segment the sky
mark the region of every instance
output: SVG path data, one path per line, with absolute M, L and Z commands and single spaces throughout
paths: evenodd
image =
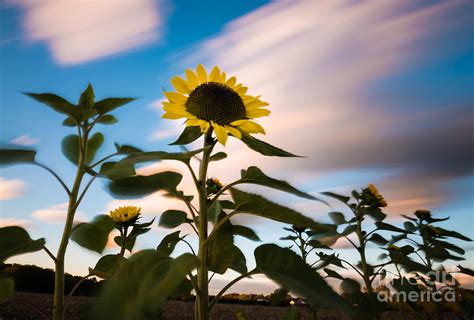
M 389 221 L 401 223 L 400 213 L 409 214 L 420 208 L 429 209 L 437 216 L 451 216 L 445 226 L 474 238 L 474 105 L 474 78 L 473 3 L 469 1 L 367 2 L 335 1 L 188 1 L 116 0 L 112 1 L 24 0 L 0 0 L 0 144 L 38 149 L 38 160 L 52 168 L 71 185 L 75 168 L 61 155 L 60 142 L 72 129 L 61 126 L 63 117 L 24 96 L 21 92 L 53 92 L 75 102 L 90 81 L 94 87 L 97 100 L 107 97 L 139 97 L 135 102 L 113 113 L 120 120 L 117 125 L 100 127 L 107 139 L 97 158 L 113 152 L 113 143 L 130 144 L 148 151 L 156 150 L 179 151 L 167 145 L 183 130 L 180 122 L 161 119 L 162 91 L 171 89 L 170 78 L 202 63 L 208 68 L 217 65 L 249 87 L 249 94 L 259 95 L 270 104 L 271 116 L 258 120 L 266 130 L 265 141 L 306 157 L 277 159 L 255 154 L 236 139 L 230 139 L 225 148 L 230 157 L 211 166 L 210 174 L 227 184 L 239 177 L 240 170 L 254 164 L 273 177 L 285 179 L 301 189 L 314 194 L 328 190 L 344 192 L 374 183 L 388 201 Z M 20 225 L 26 228 L 33 238 L 45 237 L 49 248 L 56 251 L 62 230 L 67 199 L 62 189 L 48 173 L 38 167 L 16 166 L 0 169 L 0 226 Z M 103 181 L 93 185 L 79 209 L 77 220 L 87 221 L 124 203 L 141 206 L 145 220 L 157 217 L 166 209 L 179 209 L 181 205 L 157 193 L 139 200 L 127 201 L 113 199 L 105 190 Z M 273 200 L 296 209 L 319 221 L 328 222 L 327 213 L 338 206 L 331 201 L 331 208 L 319 203 L 260 188 L 246 188 L 261 193 Z M 72 274 L 85 275 L 101 256 L 70 242 L 65 269 Z M 252 225 L 264 243 L 288 244 L 277 239 L 285 235 L 281 224 L 243 215 L 234 221 Z M 263 277 L 257 276 L 235 286 L 233 291 L 266 293 L 277 287 Z M 170 231 L 155 225 L 151 232 L 139 239 L 136 250 L 153 247 Z M 52 268 L 54 263 L 42 252 L 11 258 L 8 262 L 27 263 Z M 147 174 L 172 168 L 184 174 L 186 168 L 167 161 L 144 166 L 139 172 Z M 239 238 L 236 242 L 244 251 L 250 267 L 253 263 L 253 249 L 260 244 Z M 211 292 L 215 292 L 236 274 L 230 272 L 211 281 Z M 473 243 L 459 243 L 467 252 L 466 267 L 474 267 Z M 355 260 L 355 253 L 344 243 L 337 243 L 340 255 Z M 180 187 L 192 194 L 192 181 L 186 175 Z M 374 262 L 380 250 L 369 247 L 369 257 Z M 110 245 L 104 253 L 114 253 L 118 249 Z M 185 253 L 185 246 L 178 246 L 176 254 Z

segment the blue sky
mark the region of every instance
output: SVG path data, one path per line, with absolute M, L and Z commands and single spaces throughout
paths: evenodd
M 448 226 L 474 238 L 473 203 L 473 118 L 474 45 L 470 36 L 474 28 L 469 12 L 473 9 L 469 1 L 421 2 L 415 6 L 407 2 L 385 3 L 229 1 L 223 2 L 123 0 L 112 8 L 105 2 L 99 5 L 46 1 L 40 6 L 28 0 L 0 1 L 0 142 L 5 145 L 13 143 L 38 149 L 38 159 L 52 167 L 70 183 L 75 169 L 60 153 L 60 142 L 71 130 L 61 126 L 62 117 L 24 96 L 20 92 L 54 92 L 75 102 L 89 81 L 94 85 L 97 99 L 113 96 L 132 96 L 140 99 L 114 113 L 120 121 L 117 125 L 100 128 L 107 138 L 100 156 L 113 151 L 113 142 L 132 144 L 146 150 L 173 150 L 166 145 L 181 131 L 180 123 L 161 119 L 162 89 L 170 89 L 169 78 L 201 63 L 209 67 L 217 64 L 249 86 L 251 94 L 261 94 L 270 104 L 272 115 L 261 121 L 267 132 L 265 140 L 307 157 L 303 159 L 268 159 L 252 153 L 237 141 L 230 141 L 225 149 L 231 156 L 210 170 L 226 183 L 237 177 L 241 168 L 254 164 L 273 176 L 286 179 L 307 191 L 348 190 L 374 182 L 387 198 L 392 221 L 400 222 L 397 213 L 409 213 L 419 208 L 428 208 L 436 215 L 452 217 Z M 62 227 L 60 221 L 66 199 L 59 186 L 47 173 L 36 167 L 19 166 L 0 169 L 0 225 L 21 224 L 35 237 L 45 237 L 54 252 Z M 79 210 L 79 217 L 87 220 L 125 202 L 111 199 L 99 181 L 91 189 Z M 265 190 L 263 194 L 323 221 L 329 209 L 319 204 Z M 82 275 L 99 257 L 71 243 L 66 270 Z M 145 215 L 151 218 L 176 205 L 157 194 L 132 203 L 142 206 Z M 252 224 L 265 242 L 276 242 L 283 225 L 246 217 L 238 219 Z M 154 247 L 168 231 L 157 227 L 138 243 L 138 248 Z M 53 267 L 45 255 L 38 253 L 14 258 L 9 261 Z M 274 286 L 260 278 L 235 289 L 267 292 Z M 143 170 L 149 172 L 174 167 L 184 173 L 184 169 L 168 162 L 146 166 Z M 254 243 L 239 239 L 251 265 Z M 217 279 L 213 288 L 219 287 L 229 274 Z M 354 256 L 341 244 L 341 255 Z M 186 178 L 182 186 L 186 191 L 191 185 Z M 471 262 L 473 245 L 467 245 Z

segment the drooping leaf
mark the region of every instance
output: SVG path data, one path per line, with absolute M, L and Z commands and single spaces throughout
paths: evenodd
M 274 179 L 266 175 L 257 167 L 252 166 L 245 170 L 241 170 L 241 178 L 238 183 L 244 183 L 255 184 L 260 185 L 279 190 L 293 194 L 298 196 L 304 198 L 312 200 L 318 200 L 317 198 L 307 193 L 301 191 L 295 188 L 285 181 L 281 180 Z
M 108 185 L 108 189 L 116 198 L 139 198 L 153 193 L 160 190 L 170 191 L 176 191 L 176 188 L 181 181 L 182 177 L 179 173 L 167 171 L 147 176 L 137 176 L 129 177 L 110 182 Z
M 177 244 L 181 239 L 179 235 L 181 231 L 176 231 L 164 237 L 158 246 L 156 250 L 167 256 L 169 256 L 173 251 Z
M 1 304 L 11 299 L 14 295 L 15 291 L 13 278 L 9 277 L 0 277 L 0 304 Z
M 387 240 L 377 233 L 373 233 L 369 239 L 368 240 L 378 245 L 382 245 L 382 246 L 387 244 L 388 242 L 388 240 Z
M 223 211 L 222 209 L 221 201 L 215 201 L 211 207 L 209 208 L 208 215 L 208 221 L 209 221 L 214 224 L 216 224 L 218 221 Z
M 46 93 L 42 94 L 28 93 L 23 93 L 33 99 L 50 107 L 57 112 L 71 116 L 74 116 L 77 110 L 75 106 L 63 98 L 58 96 L 54 94 Z
M 166 228 L 175 228 L 188 221 L 187 215 L 186 212 L 185 212 L 178 210 L 168 210 L 162 213 L 159 221 L 159 225 Z
M 219 152 L 215 154 L 210 157 L 209 161 L 219 161 L 224 159 L 227 158 L 227 154 L 224 152 Z
M 143 151 L 135 147 L 128 145 L 119 145 L 118 143 L 114 143 L 116 150 L 118 154 L 128 155 L 136 153 L 140 153 L 143 152 Z
M 331 230 L 331 227 L 319 223 L 307 217 L 296 211 L 272 202 L 259 195 L 249 193 L 232 188 L 230 192 L 236 205 L 236 210 L 240 212 L 259 216 L 284 223 L 303 226 L 315 230 Z
M 232 228 L 233 234 L 236 235 L 241 236 L 253 241 L 261 241 L 257 234 L 256 235 L 255 231 L 248 227 L 240 225 L 233 225 Z
M 455 231 L 446 230 L 446 229 L 438 227 L 435 228 L 438 234 L 445 237 L 450 237 L 459 239 L 465 241 L 472 241 L 471 239 Z
M 328 268 L 324 268 L 323 270 L 325 271 L 328 277 L 336 278 L 337 279 L 344 280 L 344 277 L 343 277 L 338 273 L 335 271 Z
M 0 264 L 9 258 L 14 256 L 37 251 L 42 250 L 45 244 L 45 239 L 41 238 L 36 240 L 31 239 L 31 238 L 26 230 L 20 227 L 16 226 L 10 226 L 6 227 L 0 228 Z
M 366 207 L 362 209 L 362 211 L 364 215 L 368 215 L 377 221 L 381 221 L 385 219 L 386 218 L 386 214 L 382 212 L 380 208 Z
M 215 272 L 219 274 L 224 274 L 233 262 L 235 253 L 233 241 L 234 238 L 233 233 L 233 227 L 231 223 L 227 220 L 217 231 L 214 236 L 209 243 L 208 247 L 209 257 L 209 270 Z
M 434 239 L 433 238 L 432 243 L 437 247 L 441 247 L 455 252 L 459 254 L 463 255 L 465 254 L 465 250 L 455 245 L 448 242 Z
M 385 223 L 381 221 L 377 221 L 376 224 L 378 230 L 386 230 L 401 233 L 407 233 L 407 231 L 403 229 L 397 227 L 387 223 Z
M 341 195 L 331 192 L 321 192 L 321 194 L 322 194 L 329 197 L 333 198 L 342 202 L 346 204 L 347 204 L 350 199 L 350 197 L 345 196 Z
M 287 157 L 300 157 L 284 150 L 271 145 L 252 136 L 246 133 L 242 132 L 241 140 L 251 149 L 261 154 L 266 156 Z
M 99 101 L 94 104 L 94 108 L 96 109 L 98 114 L 100 115 L 111 112 L 117 108 L 136 100 L 136 98 L 108 98 L 103 100 Z
M 81 246 L 87 249 L 100 253 L 104 250 L 108 240 L 109 233 L 113 230 L 115 226 L 115 222 L 107 215 L 99 215 L 94 218 L 90 223 L 81 223 L 76 226 L 71 234 L 70 238 Z
M 339 212 L 329 212 L 328 214 L 330 219 L 337 225 L 343 224 L 346 223 L 346 220 L 343 213 Z
M 109 254 L 111 255 L 106 255 L 100 258 L 94 268 L 89 268 L 89 273 L 92 275 L 97 276 L 104 279 L 108 278 L 114 274 L 119 266 L 127 260 L 118 254 Z
M 117 123 L 118 121 L 113 115 L 109 115 L 107 114 L 102 116 L 97 120 L 97 124 L 98 123 L 106 125 L 111 125 Z
M 22 149 L 0 149 L 0 166 L 6 166 L 18 164 L 23 163 L 34 163 L 35 161 L 36 151 L 32 150 Z
M 94 105 L 94 99 L 95 97 L 93 89 L 90 83 L 89 84 L 85 90 L 81 95 L 79 100 L 78 107 L 81 109 L 91 109 Z
M 308 300 L 313 306 L 317 306 L 345 310 L 349 315 L 353 313 L 349 305 L 325 282 L 321 276 L 317 273 L 308 265 L 295 253 L 289 249 L 282 248 L 272 244 L 265 244 L 256 248 L 254 253 L 257 267 L 259 271 L 265 274 L 266 276 L 280 285 L 288 289 L 295 294 Z
M 193 142 L 203 135 L 203 134 L 199 126 L 189 126 L 187 127 L 186 127 L 178 138 L 177 140 L 170 144 L 171 145 L 185 145 Z
M 99 173 L 109 179 L 114 180 L 118 180 L 136 175 L 136 173 L 135 169 L 133 165 L 119 165 L 118 162 L 106 162 L 101 165 L 101 167 Z
M 231 250 L 232 260 L 230 266 L 229 264 L 229 268 L 241 274 L 244 274 L 248 272 L 245 255 L 242 252 L 238 247 L 234 245 Z

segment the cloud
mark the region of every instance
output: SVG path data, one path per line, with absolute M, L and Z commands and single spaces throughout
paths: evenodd
M 23 24 L 27 39 L 34 42 L 39 41 L 46 43 L 55 61 L 62 65 L 75 65 L 131 50 L 158 41 L 162 35 L 163 19 L 163 13 L 157 2 L 153 0 L 88 1 L 47 0 L 39 2 L 34 0 L 15 0 L 24 10 Z
M 41 140 L 38 138 L 34 138 L 27 134 L 20 136 L 10 141 L 12 142 L 9 143 L 23 146 L 31 146 L 36 144 Z
M 45 222 L 52 223 L 62 223 L 66 220 L 68 204 L 66 201 L 65 203 L 57 204 L 44 209 L 40 209 L 36 210 L 32 213 L 31 217 Z M 75 222 L 88 221 L 86 214 L 83 212 L 77 211 L 75 215 Z
M 8 200 L 16 198 L 21 196 L 25 193 L 26 189 L 26 185 L 24 181 L 17 179 L 7 179 L 0 177 L 0 201 Z
M 0 226 L 1 228 L 11 226 L 19 226 L 25 228 L 30 226 L 31 225 L 31 221 L 26 219 L 8 218 L 0 218 Z
M 203 61 L 209 66 L 217 64 L 249 86 L 251 94 L 262 94 L 262 98 L 271 104 L 272 115 L 259 121 L 268 130 L 266 141 L 307 157 L 290 161 L 266 158 L 250 153 L 239 142 L 231 141 L 226 148 L 230 157 L 212 169 L 228 178 L 229 167 L 244 167 L 250 164 L 263 164 L 267 171 L 281 177 L 291 172 L 290 180 L 310 183 L 325 175 L 348 173 L 346 183 L 350 184 L 381 183 L 381 189 L 396 211 L 423 207 L 432 208 L 447 202 L 457 191 L 449 188 L 450 183 L 473 173 L 474 156 L 472 128 L 474 123 L 474 113 L 469 95 L 433 100 L 439 92 L 430 92 L 430 96 L 413 96 L 399 83 L 394 84 L 404 88 L 400 95 L 395 89 L 387 92 L 398 97 L 390 102 L 377 85 L 414 67 L 438 67 L 440 59 L 454 50 L 466 50 L 465 41 L 457 41 L 454 49 L 449 44 L 453 37 L 462 37 L 463 33 L 472 23 L 468 13 L 473 5 L 467 1 L 439 2 L 414 7 L 408 2 L 363 2 L 355 4 L 348 2 L 301 1 L 271 3 L 229 23 L 221 33 L 176 56 L 180 68 L 191 66 Z M 367 173 L 362 179 L 360 173 Z

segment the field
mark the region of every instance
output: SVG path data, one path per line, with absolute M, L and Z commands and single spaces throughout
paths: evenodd
M 50 319 L 52 304 L 52 295 L 35 293 L 17 293 L 12 301 L 0 305 L 0 320 L 45 320 Z M 218 304 L 211 316 L 211 320 L 238 320 L 242 319 L 255 320 L 276 320 L 283 319 L 286 309 L 285 307 L 260 306 L 231 304 Z M 164 319 L 194 320 L 194 302 L 167 301 L 164 307 Z M 85 319 L 84 317 L 90 303 L 93 298 L 81 297 L 74 297 L 69 307 L 66 319 L 71 320 Z M 318 311 L 318 320 L 329 320 L 350 319 L 349 317 L 339 312 L 324 310 L 322 309 Z M 393 312 L 385 312 L 381 318 L 382 320 L 417 319 L 407 314 L 401 314 Z M 301 319 L 306 320 L 314 319 L 311 316 L 307 307 L 300 307 Z M 460 318 L 453 314 L 446 314 L 442 320 L 456 320 Z M 239 318 L 240 314 L 246 318 Z

